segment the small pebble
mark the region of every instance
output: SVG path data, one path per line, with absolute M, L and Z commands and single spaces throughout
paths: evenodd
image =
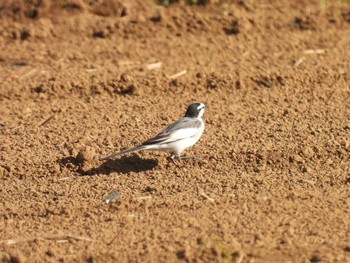
M 113 189 L 108 195 L 104 197 L 104 200 L 107 204 L 113 201 L 114 199 L 116 203 L 121 201 L 121 196 L 119 192 L 115 189 Z
M 266 80 L 261 80 L 260 79 L 259 84 L 265 87 L 270 88 L 272 87 L 272 83 Z

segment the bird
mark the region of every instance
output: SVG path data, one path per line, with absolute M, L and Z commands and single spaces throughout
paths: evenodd
M 105 156 L 100 157 L 99 160 L 106 160 L 113 159 L 118 156 L 134 152 L 146 150 L 167 152 L 171 155 L 167 157 L 177 166 L 176 160 L 188 158 L 180 155 L 184 150 L 196 144 L 203 134 L 205 128 L 205 124 L 202 118 L 207 105 L 200 103 L 193 103 L 187 107 L 186 114 L 182 118 L 168 126 L 155 136 L 144 142 L 140 145 L 115 153 Z

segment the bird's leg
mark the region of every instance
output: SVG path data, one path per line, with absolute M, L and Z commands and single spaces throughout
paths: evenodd
M 180 168 L 176 161 L 176 160 L 180 159 L 180 157 L 173 153 L 171 153 L 170 156 L 167 157 L 167 159 L 172 161 L 175 165 L 176 167 Z

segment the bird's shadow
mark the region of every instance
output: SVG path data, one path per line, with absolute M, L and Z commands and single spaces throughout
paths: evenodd
M 118 159 L 104 161 L 100 166 L 89 169 L 84 169 L 84 165 L 78 162 L 77 162 L 76 158 L 72 157 L 66 157 L 58 161 L 65 166 L 69 163 L 76 167 L 76 171 L 83 176 L 91 176 L 95 175 L 100 174 L 108 175 L 112 173 L 118 173 L 125 174 L 131 172 L 135 172 L 137 173 L 145 171 L 151 170 L 158 165 L 158 161 L 153 159 L 143 159 L 136 154 L 129 156 L 124 156 Z

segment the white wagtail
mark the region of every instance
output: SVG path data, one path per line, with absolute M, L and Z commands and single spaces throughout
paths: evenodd
M 129 153 L 143 150 L 147 150 L 164 151 L 170 153 L 169 159 L 173 161 L 176 164 L 175 160 L 181 159 L 181 152 L 187 148 L 193 146 L 200 138 L 204 130 L 205 126 L 204 122 L 202 118 L 204 111 L 206 107 L 203 103 L 192 103 L 188 108 L 186 112 L 184 117 L 167 127 L 154 137 L 146 141 L 140 145 L 132 148 L 128 149 L 109 155 L 100 157 L 100 160 L 104 160 L 111 159 L 117 156 Z

